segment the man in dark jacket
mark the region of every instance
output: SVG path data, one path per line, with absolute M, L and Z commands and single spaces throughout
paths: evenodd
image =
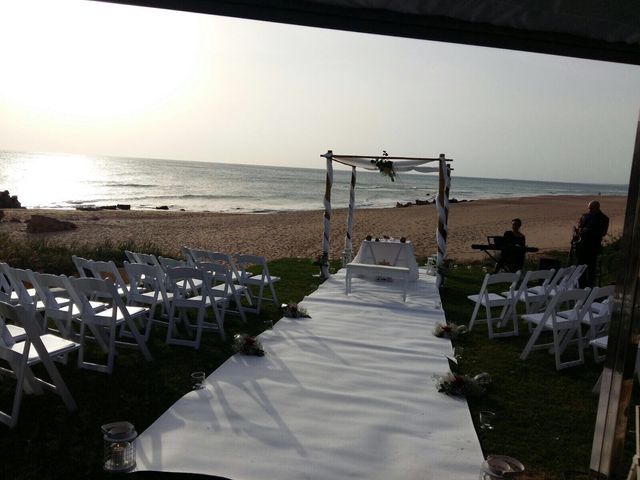
M 601 249 L 602 238 L 607 234 L 609 223 L 609 219 L 600 209 L 600 203 L 597 201 L 591 201 L 588 206 L 588 212 L 582 215 L 578 223 L 576 230 L 577 237 L 576 250 L 576 254 L 577 264 L 587 264 L 587 270 L 580 280 L 580 288 L 589 287 L 593 287 L 595 282 L 597 257 Z

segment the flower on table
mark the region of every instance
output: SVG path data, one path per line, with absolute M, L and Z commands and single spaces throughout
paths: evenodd
M 234 334 L 234 340 L 233 349 L 238 353 L 246 355 L 264 356 L 265 353 L 263 349 L 261 342 L 256 338 L 247 334 Z

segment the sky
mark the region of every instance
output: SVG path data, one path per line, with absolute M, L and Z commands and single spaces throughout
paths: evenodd
M 640 106 L 640 67 L 546 55 L 271 23 L 79 0 L 0 0 L 0 150 L 48 152 L 324 168 L 320 155 L 330 149 L 337 154 L 378 155 L 385 149 L 392 156 L 437 157 L 441 152 L 453 160 L 454 175 L 480 177 L 623 184 L 628 182 Z

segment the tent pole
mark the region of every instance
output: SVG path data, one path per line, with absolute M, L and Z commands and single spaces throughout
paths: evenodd
M 342 258 L 343 267 L 352 260 L 353 254 L 352 236 L 353 224 L 353 219 L 355 199 L 356 173 L 356 166 L 352 167 L 350 189 L 349 205 L 347 223 L 347 229 L 345 237 L 345 249 L 343 253 L 343 260 Z
M 640 142 L 640 117 L 639 117 L 626 206 L 624 227 L 619 252 L 626 268 L 619 269 L 617 275 L 612 317 L 610 324 L 606 358 L 601 381 L 599 401 L 593 440 L 590 467 L 590 479 L 601 479 L 618 478 L 616 470 L 619 466 L 623 451 L 632 392 L 640 326 Z
M 330 222 L 332 210 L 331 201 L 331 192 L 333 181 L 333 167 L 332 160 L 333 154 L 331 150 L 328 150 L 328 153 L 321 155 L 326 158 L 326 179 L 324 199 L 324 221 L 323 244 L 323 251 L 321 265 L 321 278 L 326 279 L 330 277 L 329 268 L 330 240 Z
M 442 285 L 444 280 L 442 276 L 442 271 L 446 257 L 446 244 L 448 225 L 449 197 L 450 185 L 450 166 L 446 163 L 444 154 L 440 154 L 439 161 L 439 187 L 437 199 L 437 213 L 438 217 L 437 238 L 437 268 L 438 272 L 436 282 L 438 286 Z

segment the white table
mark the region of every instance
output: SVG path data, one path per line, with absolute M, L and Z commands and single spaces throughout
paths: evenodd
M 398 267 L 405 267 L 410 269 L 409 280 L 414 281 L 418 279 L 418 267 L 411 242 L 402 242 L 395 240 L 368 241 L 364 240 L 361 245 L 357 255 L 353 260 L 353 263 L 357 263 L 377 265 L 381 264 Z

